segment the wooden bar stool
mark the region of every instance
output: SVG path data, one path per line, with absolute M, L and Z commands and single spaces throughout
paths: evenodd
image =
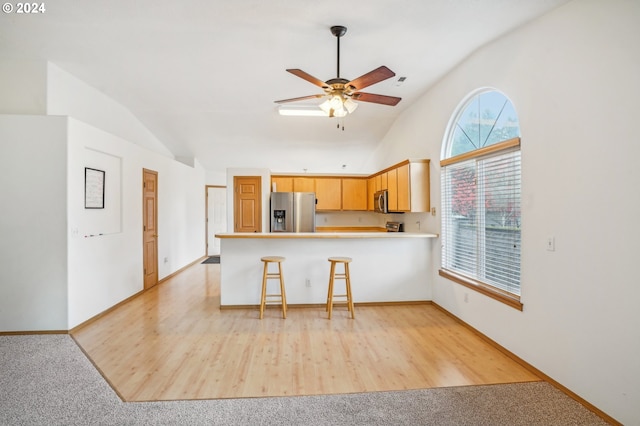
M 353 260 L 348 257 L 331 257 L 327 259 L 331 263 L 330 270 L 330 276 L 328 289 L 327 304 L 326 310 L 328 311 L 328 318 L 331 319 L 333 306 L 333 297 L 342 297 L 346 298 L 346 304 L 353 320 L 355 316 L 351 290 L 349 268 L 349 263 Z M 336 279 L 345 279 L 346 294 L 334 294 L 334 283 Z M 344 272 L 340 273 L 336 272 L 336 264 L 343 264 Z
M 286 320 L 286 310 L 287 308 L 283 274 L 281 265 L 285 258 L 280 256 L 265 256 L 260 259 L 264 263 L 262 285 L 262 290 L 260 308 L 260 319 L 262 319 L 266 303 L 267 304 L 281 304 L 282 308 L 282 315 Z M 278 279 L 280 283 L 280 294 L 267 294 L 267 279 Z M 269 263 L 277 263 L 278 267 L 278 272 L 269 272 Z

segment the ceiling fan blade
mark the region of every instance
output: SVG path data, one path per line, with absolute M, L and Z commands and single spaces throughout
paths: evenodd
M 287 69 L 286 71 L 291 73 L 311 83 L 324 89 L 328 88 L 329 87 L 325 82 L 318 79 L 318 78 L 314 77 L 307 73 L 299 69 Z
M 382 66 L 353 80 L 349 82 L 346 86 L 353 91 L 362 89 L 364 88 L 382 81 L 394 76 L 395 76 L 395 73 L 385 66 Z
M 402 98 L 383 95 L 360 92 L 358 92 L 353 94 L 351 98 L 354 100 L 366 102 L 382 104 L 391 106 L 395 106 L 400 102 Z
M 323 94 L 315 94 L 317 95 L 312 95 L 294 98 L 287 99 L 275 101 L 273 102 L 277 103 L 284 103 L 293 102 L 310 99 L 320 98 L 326 96 Z

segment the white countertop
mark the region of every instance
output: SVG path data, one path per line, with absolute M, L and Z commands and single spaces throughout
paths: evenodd
M 381 239 L 390 238 L 394 239 L 409 238 L 437 238 L 438 234 L 424 233 L 400 232 L 318 232 L 312 233 L 308 232 L 302 233 L 287 233 L 283 232 L 275 233 L 266 233 L 219 233 L 214 236 L 218 238 L 251 239 L 356 239 L 377 238 Z

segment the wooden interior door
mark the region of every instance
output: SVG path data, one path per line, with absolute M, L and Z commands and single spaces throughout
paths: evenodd
M 158 186 L 158 173 L 154 171 L 143 169 L 143 256 L 144 278 L 144 290 L 157 284 L 158 280 L 158 236 L 157 221 L 158 213 L 157 208 Z
M 262 215 L 261 176 L 234 176 L 234 228 L 235 232 L 262 232 Z

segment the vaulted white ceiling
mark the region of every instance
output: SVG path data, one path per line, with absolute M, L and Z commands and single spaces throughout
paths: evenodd
M 177 157 L 195 157 L 207 170 L 222 171 L 228 167 L 268 167 L 274 171 L 367 173 L 362 166 L 397 117 L 449 70 L 482 45 L 560 5 L 568 0 L 323 0 L 202 0 L 180 1 L 156 0 L 46 0 L 46 13 L 38 15 L 3 14 L 0 18 L 0 56 L 49 60 L 126 106 Z M 285 71 L 296 67 L 324 81 L 336 77 L 336 40 L 328 27 L 341 24 L 349 28 L 341 41 L 341 77 L 351 80 L 383 64 L 395 72 L 397 76 L 364 89 L 368 92 L 400 97 L 404 100 L 394 107 L 361 102 L 356 112 L 344 120 L 345 131 L 336 128 L 336 119 L 321 117 L 279 117 L 275 100 L 321 93 L 321 89 Z M 397 84 L 398 77 L 406 77 L 405 83 Z M 299 104 L 319 104 L 321 100 Z

